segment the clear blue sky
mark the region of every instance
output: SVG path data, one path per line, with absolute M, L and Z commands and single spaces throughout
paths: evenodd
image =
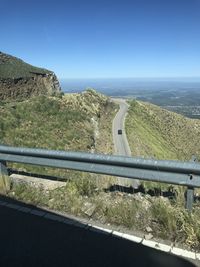
M 200 77 L 200 0 L 92 0 L 39 0 L 0 0 L 1 13 L 0 18 L 0 50 L 19 57 L 33 65 L 40 66 L 53 70 L 59 78 L 87 78 L 110 77 L 192 77 Z

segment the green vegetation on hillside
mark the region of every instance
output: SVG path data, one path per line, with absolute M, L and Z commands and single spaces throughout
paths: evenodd
M 176 160 L 191 160 L 193 154 L 199 159 L 200 157 L 200 142 L 199 138 L 200 130 L 200 121 L 198 120 L 190 119 L 178 114 L 171 112 L 149 103 L 132 100 L 133 101 L 129 101 L 129 109 L 125 124 L 127 136 L 131 150 L 133 156 L 145 157 L 148 158 Z M 160 192 L 170 190 L 176 194 L 170 199 L 160 196 L 151 198 L 147 212 L 149 220 L 149 222 L 144 214 L 143 223 L 147 221 L 157 237 L 167 238 L 176 243 L 180 243 L 188 245 L 191 248 L 195 248 L 200 249 L 200 241 L 199 222 L 200 215 L 199 202 L 195 203 L 191 214 L 185 210 L 185 199 L 184 195 L 185 189 L 184 187 L 174 186 L 160 183 L 148 182 L 142 182 L 145 192 L 149 189 Z
M 24 102 L 7 105 L 0 107 L 1 120 L 0 125 L 0 134 L 1 142 L 7 144 L 15 146 L 36 147 L 56 149 L 68 149 L 73 147 L 75 150 L 75 144 L 77 149 L 79 148 L 86 149 L 86 146 L 91 144 L 92 128 L 88 122 L 87 114 L 81 113 L 79 112 L 81 111 L 69 110 L 63 101 L 57 98 L 41 96 Z M 78 127 L 82 124 L 86 127 Z M 78 144 L 81 139 L 80 148 Z
M 43 148 L 59 150 L 86 151 L 92 151 L 110 153 L 112 152 L 112 120 L 115 113 L 115 105 L 106 97 L 92 90 L 88 90 L 80 94 L 69 94 L 65 95 L 61 98 L 57 97 L 39 96 L 25 101 L 8 103 L 0 105 L 0 143 L 8 145 L 37 148 Z M 28 171 L 37 170 L 41 174 L 46 173 L 55 175 L 66 172 L 62 171 L 50 170 L 49 168 L 37 167 L 28 167 L 27 165 L 23 167 Z M 19 166 L 15 164 L 13 166 Z
M 106 115 L 109 116 L 107 120 L 111 119 L 110 112 L 112 117 L 112 108 L 114 111 L 114 105 L 105 97 L 92 91 L 88 91 L 81 94 L 66 95 L 61 98 L 56 97 L 40 96 L 21 102 L 10 103 L 0 106 L 0 115 L 1 119 L 0 124 L 0 142 L 9 145 L 18 146 L 47 148 L 52 149 L 76 150 L 89 151 L 93 148 L 95 149 L 94 144 L 96 139 L 94 122 L 98 125 L 100 120 L 106 120 Z
M 33 77 L 34 75 L 34 73 L 39 74 L 44 74 L 53 73 L 49 71 L 48 70 L 32 66 L 32 65 L 26 63 L 20 59 L 17 58 L 0 52 L 0 79 L 4 79 L 9 78 L 13 79 L 29 77 Z
M 126 119 L 126 128 L 127 136 L 133 156 L 141 156 L 159 159 L 169 159 L 190 160 L 193 154 L 198 157 L 200 156 L 200 141 L 199 137 L 200 133 L 200 121 L 187 118 L 183 116 L 166 110 L 152 104 L 133 100 L 129 102 L 130 105 L 128 115 Z

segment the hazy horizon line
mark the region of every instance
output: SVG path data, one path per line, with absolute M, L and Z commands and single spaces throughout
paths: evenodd
M 180 80 L 178 81 L 185 80 L 199 80 L 200 82 L 200 76 L 177 76 L 175 77 L 171 76 L 165 77 L 85 77 L 69 78 L 57 77 L 61 80 L 123 80 L 124 79 L 129 80 L 127 79 L 134 80 L 164 80 L 170 81 L 168 80 Z

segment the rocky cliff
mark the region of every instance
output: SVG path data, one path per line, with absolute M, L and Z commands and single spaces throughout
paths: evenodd
M 0 52 L 0 100 L 9 100 L 26 99 L 32 96 L 41 95 L 50 95 L 54 94 L 59 93 L 61 89 L 57 78 L 55 74 L 51 71 L 44 69 L 35 67 L 22 61 L 22 60 L 4 53 Z

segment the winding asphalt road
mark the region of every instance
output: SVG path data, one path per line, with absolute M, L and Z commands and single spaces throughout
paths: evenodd
M 124 123 L 126 114 L 129 106 L 128 105 L 125 99 L 113 99 L 115 98 L 111 99 L 116 103 L 119 104 L 120 108 L 115 117 L 113 121 L 113 138 L 115 154 L 120 155 L 127 156 L 131 156 L 131 152 L 127 139 L 125 131 Z M 118 132 L 119 129 L 122 129 L 122 135 L 119 135 Z
M 127 103 L 125 99 L 112 98 L 112 101 L 118 104 L 119 104 L 120 108 L 115 117 L 113 121 L 113 126 L 112 128 L 113 132 L 113 136 L 114 150 L 116 155 L 129 156 L 131 156 L 131 151 L 128 142 L 127 137 L 125 132 L 125 128 L 124 124 L 129 105 Z M 131 186 L 136 189 L 140 185 L 139 180 L 135 180 L 126 178 L 118 178 L 118 181 L 119 185 L 124 186 Z M 120 129 L 122 130 L 122 135 L 118 134 L 118 133 L 119 128 Z

